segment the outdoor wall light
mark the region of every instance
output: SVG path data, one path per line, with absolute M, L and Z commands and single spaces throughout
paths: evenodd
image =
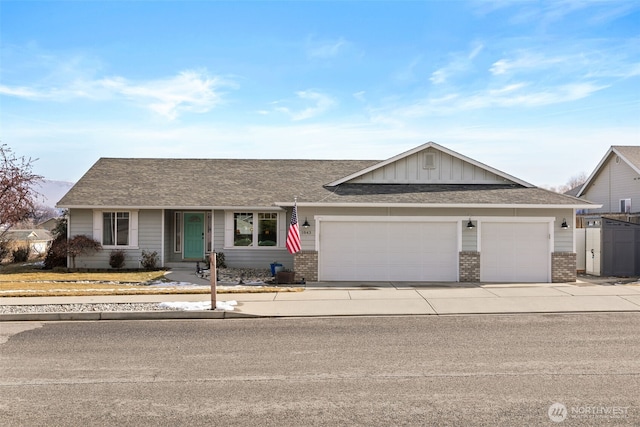
M 561 228 L 566 230 L 567 228 L 568 230 L 569 226 L 566 221 L 566 218 L 563 218 L 563 221 L 561 225 Z
M 475 228 L 475 226 L 472 222 L 470 218 L 466 226 L 467 229 L 471 229 Z
M 305 220 L 303 224 L 302 225 L 305 229 L 310 227 L 310 225 L 306 217 L 305 216 Z

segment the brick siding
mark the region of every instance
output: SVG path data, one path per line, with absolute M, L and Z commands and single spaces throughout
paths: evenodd
M 460 275 L 459 282 L 480 282 L 480 253 L 476 251 L 464 251 L 459 253 L 459 269 Z
M 554 252 L 552 255 L 552 283 L 575 282 L 577 277 L 576 270 L 576 253 L 570 252 Z
M 317 251 L 300 251 L 294 255 L 294 270 L 296 273 L 296 280 L 300 280 L 303 278 L 307 281 L 314 282 L 318 280 L 318 255 Z

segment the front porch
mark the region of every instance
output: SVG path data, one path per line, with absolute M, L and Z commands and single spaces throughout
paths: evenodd
M 233 268 L 269 269 L 271 263 L 278 262 L 288 268 L 293 268 L 293 256 L 289 254 L 285 248 L 271 243 L 265 236 L 274 236 L 277 242 L 277 235 L 286 236 L 286 230 L 284 216 L 273 225 L 274 229 L 270 230 L 262 230 L 263 226 L 259 225 L 261 234 L 253 233 L 253 226 L 251 222 L 243 223 L 235 218 L 235 213 L 219 210 L 164 210 L 164 267 L 183 268 L 187 266 L 192 266 L 195 272 L 196 263 L 207 262 L 212 251 L 224 254 L 226 266 Z M 248 238 L 247 235 L 254 238 L 251 244 L 243 245 Z

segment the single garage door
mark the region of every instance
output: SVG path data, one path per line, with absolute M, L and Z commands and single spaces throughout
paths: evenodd
M 457 222 L 408 222 L 360 221 L 322 221 L 320 227 L 319 268 L 319 279 L 329 281 L 457 281 L 458 250 L 457 241 Z
M 547 223 L 492 223 L 482 222 L 481 227 L 481 247 L 480 251 L 481 269 L 481 281 L 486 282 L 548 282 L 550 274 L 549 228 Z

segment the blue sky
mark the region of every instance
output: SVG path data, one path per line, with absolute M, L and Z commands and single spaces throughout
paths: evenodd
M 581 172 L 590 173 L 611 145 L 640 145 L 640 4 L 636 1 L 347 1 L 256 2 L 188 1 L 112 1 L 0 1 L 0 139 L 19 155 L 36 158 L 35 172 L 55 180 L 76 181 L 100 157 L 157 157 L 386 159 L 430 140 L 539 186 L 559 186 Z

